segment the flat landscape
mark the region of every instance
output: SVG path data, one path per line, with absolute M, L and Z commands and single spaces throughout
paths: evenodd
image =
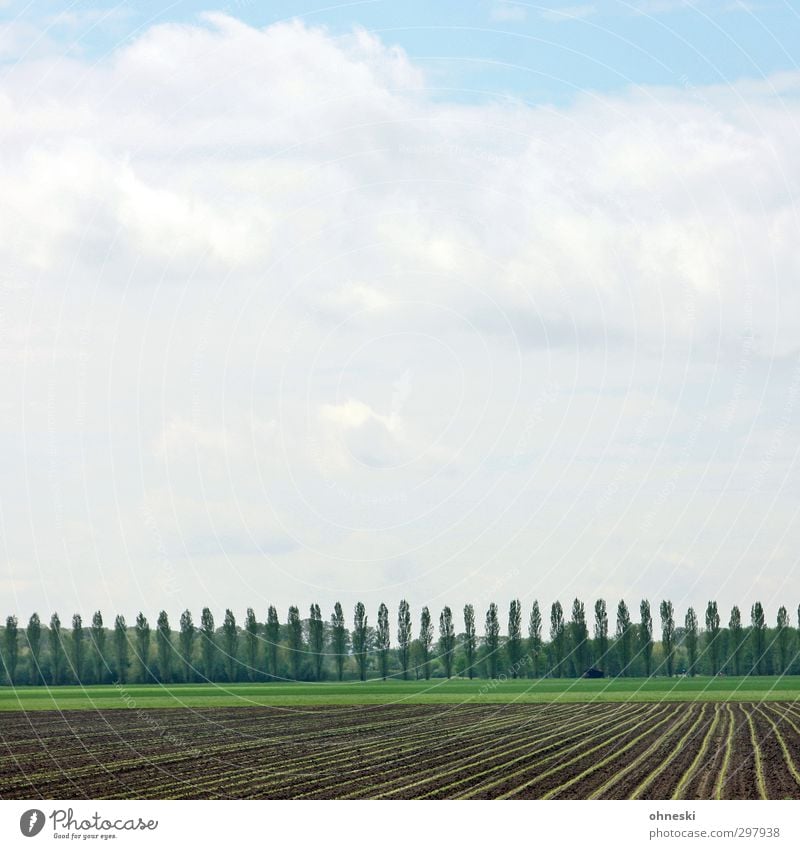
M 800 676 L 698 677 L 693 678 L 617 678 L 598 680 L 576 679 L 517 679 L 499 680 L 435 679 L 427 681 L 377 680 L 338 683 L 194 684 L 164 686 L 135 684 L 95 686 L 23 687 L 0 687 L 0 711 L 12 711 L 147 708 L 346 705 L 411 704 L 461 704 L 650 701 L 800 701 Z
M 0 714 L 0 798 L 328 798 L 453 799 L 457 798 L 698 799 L 800 798 L 800 707 L 790 702 L 660 702 L 422 705 L 276 707 L 18 712 Z

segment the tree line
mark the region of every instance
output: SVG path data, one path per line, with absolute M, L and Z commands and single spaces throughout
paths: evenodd
M 552 603 L 547 624 L 537 601 L 532 602 L 525 624 L 520 600 L 511 600 L 503 629 L 497 604 L 488 605 L 480 635 L 473 605 L 465 605 L 458 632 L 451 607 L 442 608 L 436 624 L 428 606 L 422 607 L 415 624 L 408 601 L 400 601 L 394 626 L 388 607 L 380 603 L 374 627 L 362 602 L 355 604 L 351 628 L 340 603 L 335 603 L 330 619 L 323 619 L 319 604 L 312 604 L 305 619 L 297 606 L 289 606 L 287 620 L 281 623 L 275 606 L 269 606 L 265 621 L 259 622 L 253 608 L 248 608 L 241 625 L 229 608 L 219 628 L 209 607 L 204 607 L 197 624 L 188 609 L 182 613 L 175 631 L 162 609 L 153 628 L 141 611 L 132 626 L 119 614 L 108 628 L 98 610 L 87 626 L 77 613 L 66 627 L 55 612 L 46 626 L 35 612 L 23 629 L 14 615 L 8 616 L 0 638 L 0 658 L 7 685 L 49 685 L 123 682 L 294 681 L 451 678 L 581 677 L 589 673 L 613 676 L 776 675 L 800 673 L 800 605 L 795 629 L 785 606 L 780 607 L 773 627 L 769 627 L 761 602 L 752 604 L 748 623 L 735 605 L 725 627 L 715 601 L 707 603 L 703 623 L 691 606 L 680 624 L 671 601 L 661 601 L 657 614 L 661 626 L 656 632 L 649 601 L 641 600 L 636 622 L 623 599 L 617 604 L 615 622 L 611 624 L 605 599 L 595 601 L 591 634 L 584 603 L 575 598 L 568 618 L 559 601 Z

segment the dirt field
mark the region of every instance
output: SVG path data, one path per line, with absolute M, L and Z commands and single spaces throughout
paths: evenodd
M 701 798 L 800 798 L 800 706 L 775 702 L 767 704 L 731 703 L 569 704 L 452 706 L 438 705 L 331 707 L 299 709 L 260 708 L 79 711 L 0 714 L 0 798 L 578 798 L 696 799 Z

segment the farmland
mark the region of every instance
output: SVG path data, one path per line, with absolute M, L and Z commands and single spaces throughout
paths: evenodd
M 0 713 L 0 798 L 349 798 L 425 799 L 466 798 L 599 799 L 800 798 L 800 706 L 786 702 L 668 702 L 608 703 L 335 706 L 291 709 L 270 707 Z
M 428 681 L 381 680 L 320 683 L 280 682 L 261 684 L 120 685 L 0 688 L 0 711 L 65 710 L 89 709 L 266 706 L 298 707 L 316 705 L 437 704 L 461 704 L 635 701 L 741 701 L 800 700 L 800 676 L 754 677 L 617 678 L 600 680 L 572 679 L 514 679 L 501 680 L 435 679 Z

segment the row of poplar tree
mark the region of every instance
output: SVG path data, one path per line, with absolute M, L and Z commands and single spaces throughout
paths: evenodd
M 35 612 L 23 630 L 14 615 L 7 618 L 0 643 L 0 656 L 7 684 L 65 684 L 69 683 L 235 681 L 453 677 L 578 677 L 587 673 L 623 676 L 694 674 L 788 674 L 800 672 L 798 635 L 784 606 L 780 607 L 774 629 L 768 626 L 761 602 L 752 605 L 749 624 L 743 622 L 739 607 L 733 606 L 727 627 L 723 627 L 716 602 L 708 601 L 703 629 L 694 608 L 688 608 L 682 626 L 676 623 L 672 602 L 660 602 L 660 641 L 656 640 L 649 601 L 640 602 L 638 622 L 634 622 L 624 600 L 617 604 L 615 629 L 610 630 L 606 601 L 599 599 L 594 606 L 593 637 L 590 633 L 584 603 L 575 598 L 568 620 L 559 601 L 550 605 L 549 641 L 544 639 L 542 614 L 537 600 L 532 603 L 523 635 L 523 612 L 519 599 L 510 603 L 503 635 L 498 607 L 493 602 L 486 610 L 482 636 L 477 633 L 475 610 L 469 603 L 463 608 L 463 630 L 457 632 L 451 607 L 443 607 L 436 627 L 428 607 L 421 608 L 415 637 L 410 606 L 404 599 L 398 606 L 394 643 L 388 606 L 380 604 L 375 626 L 370 625 L 364 604 L 356 603 L 350 629 L 340 603 L 336 603 L 329 621 L 323 619 L 319 605 L 312 603 L 308 618 L 302 619 L 298 607 L 290 606 L 286 623 L 281 623 L 274 605 L 269 607 L 264 624 L 249 607 L 241 627 L 229 608 L 219 629 L 209 608 L 203 608 L 198 626 L 187 608 L 181 615 L 178 632 L 173 631 L 166 611 L 159 612 L 154 631 L 141 611 L 131 628 L 119 614 L 109 630 L 98 610 L 87 627 L 78 613 L 72 617 L 71 628 L 63 627 L 57 612 L 46 627 Z

